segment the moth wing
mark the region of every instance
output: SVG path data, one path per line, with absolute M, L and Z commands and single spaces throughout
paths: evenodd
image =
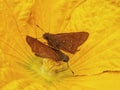
M 49 34 L 47 39 L 45 40 L 47 40 L 49 45 L 57 49 L 61 49 L 70 53 L 74 54 L 77 50 L 78 47 L 84 43 L 87 39 L 89 35 L 89 33 L 87 32 L 75 32 L 73 33 L 68 33 L 54 34 Z
M 32 50 L 35 54 L 37 56 L 45 58 L 50 58 L 54 60 L 58 60 L 59 59 L 58 55 L 53 49 L 46 45 L 36 39 L 29 36 L 27 36 L 26 39 L 26 41 L 31 48 Z

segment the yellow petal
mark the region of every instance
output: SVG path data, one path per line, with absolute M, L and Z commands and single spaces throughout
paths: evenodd
M 75 24 L 76 26 L 75 28 L 79 31 L 87 31 L 91 34 L 90 35 L 87 41 L 80 49 L 81 51 L 75 55 L 73 57 L 73 61 L 71 59 L 71 62 L 73 62 L 76 61 L 74 65 L 72 66 L 75 68 L 76 72 L 78 72 L 81 74 L 87 74 L 87 75 L 100 73 L 104 71 L 119 71 L 120 69 L 120 60 L 119 62 L 120 56 L 120 48 L 119 43 L 120 39 L 119 32 L 120 34 L 119 26 L 120 24 L 118 20 L 119 20 L 119 13 L 120 9 L 119 7 L 117 8 L 109 2 L 107 1 L 100 1 L 102 2 L 96 1 L 88 1 L 82 5 L 75 10 L 72 18 L 70 24 L 71 26 L 71 23 Z M 97 5 L 95 4 L 96 2 L 97 4 Z M 77 57 L 76 59 L 74 58 Z M 94 10 L 93 8 L 94 6 Z M 94 4 L 91 4 L 92 3 Z
M 67 90 L 65 89 L 74 90 L 104 90 L 119 90 L 120 76 L 119 72 L 120 70 L 120 34 L 119 36 L 120 30 L 119 31 L 120 26 L 119 19 L 120 13 L 119 0 L 100 0 L 102 1 L 96 0 L 93 1 L 89 0 L 57 0 L 59 1 L 51 0 L 23 0 L 25 1 L 18 0 L 12 1 L 14 0 L 5 0 L 0 2 L 1 3 L 0 7 L 2 13 L 0 15 L 0 59 L 0 87 L 4 90 L 44 90 L 48 89 L 53 90 Z M 49 68 L 53 67 L 52 70 L 62 70 L 65 66 L 57 67 L 52 66 L 56 63 L 54 63 L 49 60 L 46 64 L 46 60 L 42 59 L 43 58 L 36 57 L 27 44 L 25 40 L 26 35 L 31 35 L 32 37 L 36 37 L 36 31 L 38 37 L 42 37 L 44 32 L 35 26 L 38 25 L 43 28 L 45 32 L 55 33 L 59 33 L 78 31 L 85 31 L 89 32 L 89 37 L 87 41 L 80 47 L 80 51 L 73 55 L 69 55 L 70 57 L 70 63 L 69 61 L 70 66 L 77 76 L 73 76 L 69 70 L 61 72 L 58 74 L 52 74 L 48 72 Z M 105 71 L 115 71 L 113 72 L 103 73 Z M 85 74 L 87 76 L 81 76 Z

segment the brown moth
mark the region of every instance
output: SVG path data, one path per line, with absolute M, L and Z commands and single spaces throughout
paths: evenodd
M 68 67 L 73 74 L 74 76 L 74 72 L 71 69 L 68 64 L 69 58 L 67 55 L 60 51 L 61 50 L 63 50 L 70 53 L 74 54 L 77 50 L 78 47 L 84 43 L 87 39 L 89 35 L 89 33 L 87 32 L 72 32 L 70 33 L 65 33 L 55 34 L 45 33 L 43 36 L 43 38 L 47 40 L 48 44 L 49 45 L 46 45 L 41 42 L 35 38 L 34 38 L 30 36 L 26 36 L 26 41 L 31 48 L 32 50 L 35 54 L 37 56 L 45 58 L 49 58 L 56 61 L 56 62 L 58 61 L 62 61 L 67 62 Z
M 69 58 L 68 56 L 63 53 L 59 50 L 57 50 L 51 47 L 46 45 L 39 41 L 37 39 L 30 36 L 26 36 L 26 41 L 31 48 L 32 50 L 35 54 L 37 56 L 45 58 L 49 58 L 56 61 L 61 61 L 68 62 Z
M 50 46 L 57 50 L 61 50 L 60 49 L 70 53 L 73 54 L 76 52 L 78 47 L 84 43 L 87 39 L 89 35 L 89 33 L 87 32 L 72 32 L 70 33 L 65 33 L 55 34 L 45 33 L 43 36 L 43 38 L 47 40 L 49 46 Z

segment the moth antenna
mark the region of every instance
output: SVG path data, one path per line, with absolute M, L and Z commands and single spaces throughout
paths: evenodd
M 45 29 L 43 29 L 38 25 L 35 26 L 37 27 L 42 31 L 45 33 L 47 33 L 43 30 Z
M 37 24 L 36 26 L 32 26 L 30 27 L 34 28 L 35 32 L 35 35 L 36 39 L 40 39 L 41 37 L 38 38 L 37 31 L 38 26 L 39 27 Z M 37 28 L 36 29 L 36 27 L 37 27 Z
M 37 30 L 35 30 L 35 35 L 37 40 L 38 39 L 37 36 Z
M 74 77 L 74 72 L 70 67 L 68 62 L 67 61 L 67 65 L 70 71 L 71 71 L 73 75 Z

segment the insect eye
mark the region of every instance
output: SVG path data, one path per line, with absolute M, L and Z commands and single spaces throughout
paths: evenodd
M 69 60 L 69 57 L 67 56 L 65 57 L 64 57 L 63 61 L 66 62 L 70 61 Z
M 48 39 L 48 33 L 45 33 L 43 36 L 44 39 Z
M 67 62 L 69 61 L 65 59 L 62 61 Z

